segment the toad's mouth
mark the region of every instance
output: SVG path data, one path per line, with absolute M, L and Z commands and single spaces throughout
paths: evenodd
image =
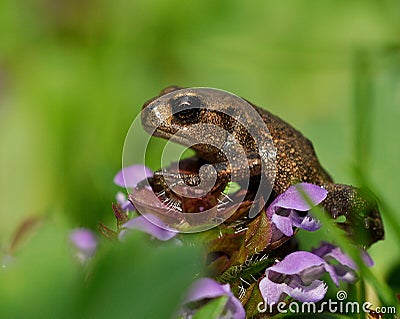
M 158 127 L 154 127 L 150 125 L 143 124 L 144 129 L 151 135 L 155 137 L 158 137 L 163 139 L 170 140 L 176 143 L 190 147 L 191 146 L 195 144 L 196 144 L 195 139 L 191 138 L 187 136 L 178 130 L 174 131 L 172 131 L 168 128 L 162 125 Z

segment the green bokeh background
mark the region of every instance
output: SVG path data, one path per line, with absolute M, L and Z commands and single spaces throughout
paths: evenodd
M 110 224 L 113 218 L 110 204 L 118 188 L 112 182 L 114 174 L 120 169 L 122 149 L 125 135 L 132 121 L 138 114 L 143 103 L 168 85 L 205 86 L 223 89 L 244 97 L 278 115 L 300 130 L 313 142 L 320 160 L 336 181 L 358 185 L 360 181 L 354 171 L 359 166 L 366 173 L 371 186 L 395 217 L 399 219 L 400 142 L 400 2 L 394 0 L 370 1 L 246 1 L 230 0 L 185 1 L 27 0 L 1 0 L 0 6 L 0 242 L 5 248 L 19 223 L 29 216 L 45 216 L 64 228 L 82 226 L 95 228 L 99 220 Z M 399 259 L 399 243 L 383 212 L 388 238 L 372 247 L 371 252 L 376 262 L 375 273 L 381 279 Z M 368 84 L 364 91 L 356 89 L 361 77 L 366 76 Z M 366 75 L 357 71 L 360 61 L 368 71 Z M 358 129 L 360 125 L 368 129 L 359 140 Z M 158 154 L 155 142 L 147 155 Z

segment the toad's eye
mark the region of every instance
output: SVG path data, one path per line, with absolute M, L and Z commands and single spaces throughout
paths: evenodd
M 174 119 L 186 123 L 192 123 L 197 122 L 199 116 L 201 111 L 202 104 L 200 100 L 197 96 L 182 96 L 177 98 L 170 101 L 171 105 L 172 114 Z

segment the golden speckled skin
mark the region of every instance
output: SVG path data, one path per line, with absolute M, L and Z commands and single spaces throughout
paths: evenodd
M 346 222 L 341 225 L 356 241 L 364 246 L 368 246 L 384 237 L 384 231 L 382 222 L 375 198 L 370 194 L 352 186 L 340 184 L 334 184 L 332 179 L 327 172 L 323 169 L 318 160 L 311 142 L 301 133 L 283 120 L 267 111 L 248 102 L 261 117 L 269 131 L 258 131 L 259 136 L 263 141 L 272 140 L 276 150 L 276 173 L 272 193 L 273 197 L 283 192 L 292 185 L 301 182 L 307 182 L 322 186 L 328 190 L 328 195 L 323 204 L 334 219 L 342 215 L 346 216 Z M 159 98 L 168 93 L 176 92 L 177 96 L 182 96 L 182 87 L 170 87 L 161 91 L 160 95 L 145 103 L 143 107 L 142 122 L 145 129 L 155 136 L 167 139 L 179 129 L 189 125 L 184 121 L 180 121 L 171 116 L 171 105 Z M 201 123 L 211 123 L 224 129 L 235 135 L 246 152 L 248 162 L 243 164 L 250 168 L 252 180 L 250 186 L 258 181 L 260 172 L 257 163 L 260 159 L 260 155 L 246 129 L 235 123 L 225 114 L 217 112 L 202 111 L 196 119 Z M 235 172 L 229 171 L 229 165 L 224 165 L 225 156 L 216 149 L 204 144 L 192 147 L 196 152 L 197 156 L 205 162 L 217 165 L 219 176 L 226 179 Z M 205 104 L 211 103 L 223 112 L 236 107 L 230 103 L 217 94 L 207 97 Z M 150 103 L 159 99 L 158 111 L 163 113 L 168 120 L 158 124 L 145 107 Z M 175 140 L 177 143 L 186 144 L 184 140 Z M 237 151 L 233 147 L 230 151 L 233 155 Z M 192 91 L 190 95 L 196 95 Z
M 319 185 L 325 185 L 333 182 L 330 176 L 321 166 L 316 156 L 312 143 L 297 130 L 290 125 L 271 113 L 250 103 L 259 113 L 268 127 L 273 139 L 274 144 L 277 150 L 277 167 L 278 171 L 274 186 L 274 191 L 278 194 L 282 193 L 289 187 L 295 183 L 302 182 L 307 182 Z

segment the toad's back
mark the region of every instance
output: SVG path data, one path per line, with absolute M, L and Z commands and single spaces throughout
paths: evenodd
M 274 186 L 274 191 L 279 194 L 295 183 L 302 182 L 310 182 L 321 186 L 332 183 L 332 179 L 327 172 L 323 169 L 318 160 L 312 144 L 304 135 L 287 123 L 282 120 L 278 117 L 263 109 L 252 104 L 268 127 L 277 151 L 276 161 L 277 167 L 277 173 Z

